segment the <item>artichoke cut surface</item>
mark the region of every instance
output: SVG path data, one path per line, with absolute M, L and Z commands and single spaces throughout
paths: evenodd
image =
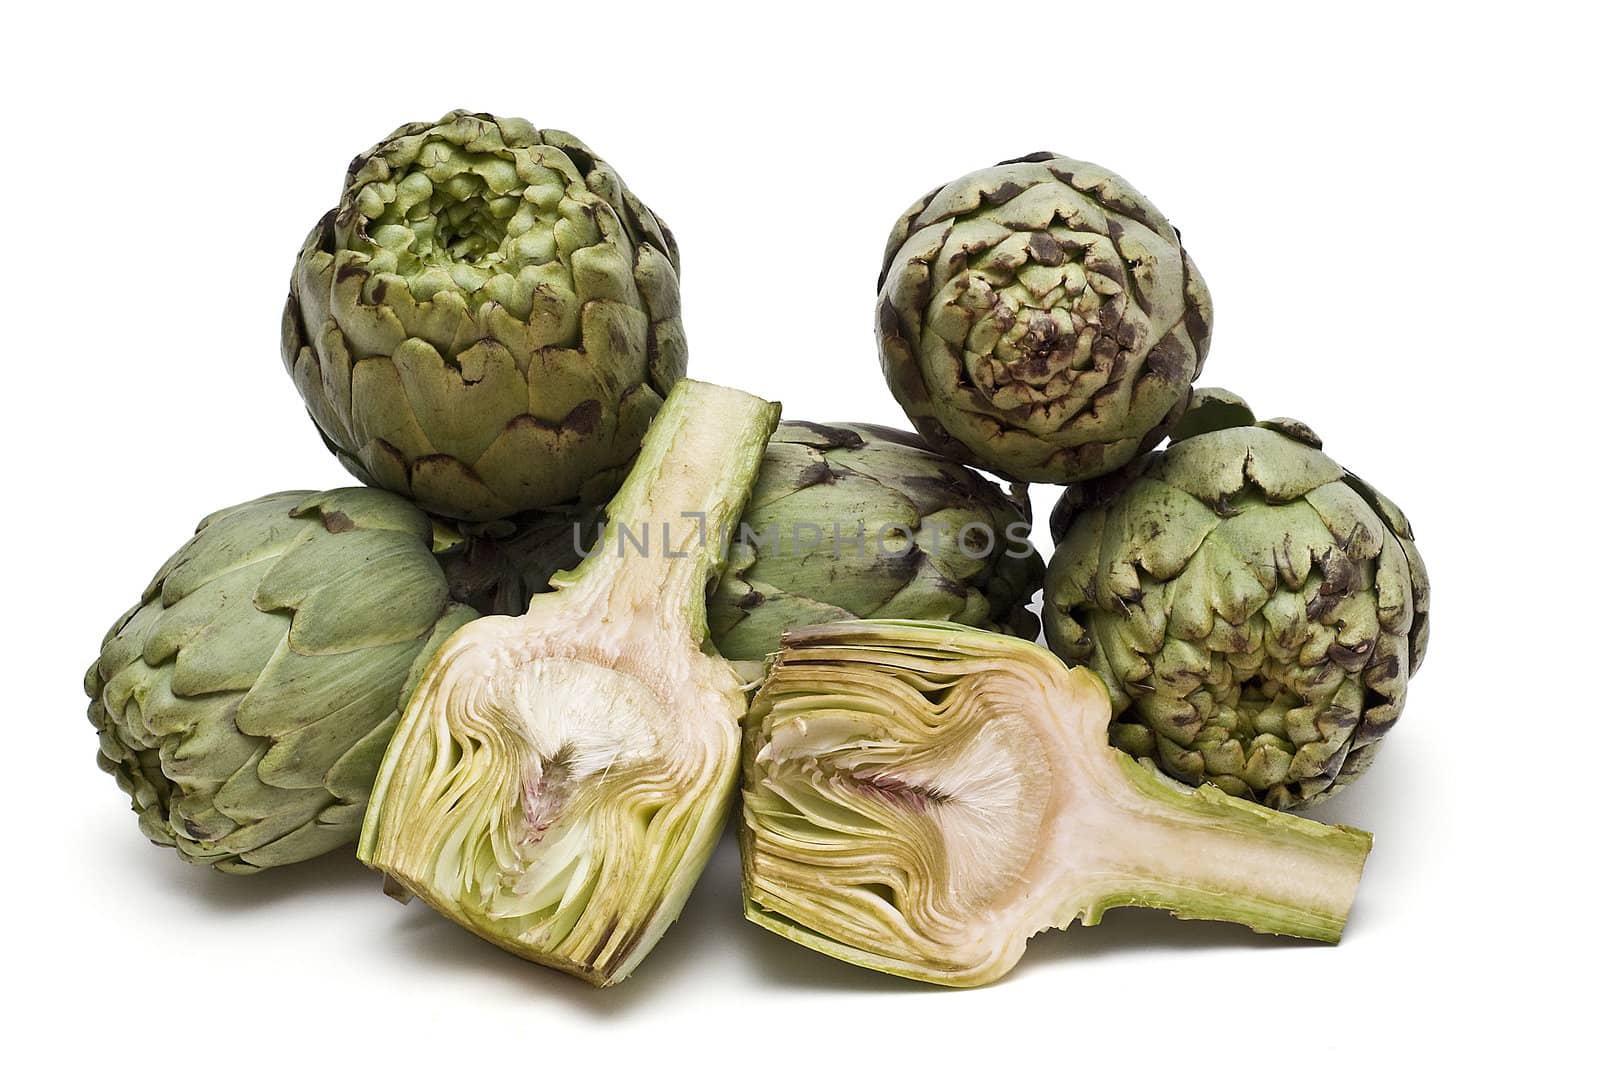
M 747 918 L 828 955 L 886 972 L 947 985 L 977 985 L 999 978 L 1015 964 L 1031 934 L 1078 920 L 1095 925 L 1108 907 L 1162 907 L 1181 917 L 1231 920 L 1260 931 L 1332 942 L 1340 938 L 1370 844 L 1369 834 L 1274 812 L 1206 787 L 1193 792 L 1142 766 L 1106 742 L 1111 710 L 1104 686 L 1087 670 L 1070 670 L 1037 644 L 944 623 L 865 621 L 822 625 L 790 633 L 751 709 L 746 736 L 741 840 Z
M 747 700 L 739 675 L 707 645 L 704 593 L 724 554 L 720 533 L 737 521 L 776 419 L 776 406 L 735 391 L 684 381 L 673 393 L 646 439 L 639 463 L 609 509 L 606 529 L 594 554 L 578 568 L 555 579 L 556 591 L 533 597 L 525 616 L 484 618 L 453 636 L 427 670 L 385 756 L 359 849 L 361 858 L 462 925 L 515 953 L 605 986 L 630 974 L 674 919 L 708 858 L 730 807 L 737 773 L 739 725 Z

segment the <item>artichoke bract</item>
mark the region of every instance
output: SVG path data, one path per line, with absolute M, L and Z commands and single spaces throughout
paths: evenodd
M 983 984 L 1010 971 L 1031 935 L 1046 928 L 1098 923 L 1105 909 L 1122 906 L 1160 907 L 1180 917 L 1233 921 L 1263 932 L 1334 942 L 1340 938 L 1371 843 L 1369 834 L 1272 811 L 1208 787 L 1187 790 L 1111 747 L 1105 737 L 1112 711 L 1104 685 L 1090 671 L 1069 668 L 1038 644 L 948 623 L 865 621 L 832 623 L 791 632 L 750 710 L 745 751 L 741 843 L 747 918 L 768 929 L 840 959 L 889 973 L 956 987 Z
M 1044 563 L 1028 541 L 1031 515 L 1025 494 L 1005 491 L 974 472 L 933 452 L 916 435 L 872 425 L 784 422 L 769 443 L 761 472 L 720 582 L 707 603 L 712 637 L 725 658 L 763 659 L 777 651 L 784 630 L 830 620 L 882 617 L 956 621 L 1034 638 L 1039 622 L 1028 606 L 1043 579 Z
M 442 571 L 431 554 L 432 522 L 408 501 L 378 489 L 351 488 L 320 493 L 297 491 L 271 495 L 211 514 L 156 575 L 137 604 L 112 627 L 85 679 L 90 719 L 99 732 L 99 762 L 131 797 L 143 833 L 158 844 L 175 846 L 184 859 L 230 872 L 249 872 L 307 859 L 355 841 L 378 765 L 415 679 L 443 639 L 477 614 L 450 601 Z
M 737 521 L 777 418 L 777 406 L 736 391 L 683 380 L 673 392 L 644 441 L 638 462 L 610 506 L 600 551 L 554 581 L 556 591 L 533 597 L 522 617 L 482 617 L 450 637 L 422 677 L 385 756 L 359 846 L 360 858 L 461 925 L 523 957 L 607 986 L 629 975 L 673 921 L 711 853 L 731 805 L 738 768 L 739 726 L 748 698 L 738 673 L 709 647 L 704 594 L 725 553 L 719 534 Z
M 669 230 L 629 191 L 615 171 L 572 135 L 488 115 L 452 112 L 437 123 L 407 124 L 351 163 L 339 205 L 312 228 L 295 266 L 282 326 L 282 357 L 329 449 L 363 482 L 408 495 L 433 514 L 482 522 L 573 501 L 603 502 L 621 482 L 647 426 L 687 363 L 679 308 L 677 247 Z
M 892 393 L 925 438 L 945 455 L 1015 480 L 1069 483 L 1108 473 L 1156 445 L 1183 411 L 1210 343 L 1211 303 L 1205 284 L 1166 217 L 1124 180 L 1101 167 L 1050 153 L 1037 153 L 966 175 L 931 192 L 910 207 L 891 232 L 879 280 L 877 326 L 881 362 Z
M 1108 478 L 1068 490 L 1051 520 L 1058 544 L 1046 579 L 1045 630 L 1050 647 L 1070 664 L 1089 666 L 1106 681 L 1116 713 L 1112 742 L 1187 783 L 1211 782 L 1230 793 L 1286 810 L 1327 799 L 1366 770 L 1404 705 L 1409 680 L 1422 663 L 1427 643 L 1429 584 L 1409 523 L 1394 504 L 1321 451 L 1321 441 L 1303 423 L 1281 419 L 1258 423 L 1243 400 L 1222 390 L 1199 391 L 1167 448 Z

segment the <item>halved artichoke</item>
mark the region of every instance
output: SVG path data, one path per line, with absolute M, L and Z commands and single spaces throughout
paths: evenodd
M 723 562 L 722 533 L 737 521 L 776 419 L 777 407 L 746 394 L 685 380 L 675 389 L 645 439 L 639 461 L 611 505 L 600 550 L 572 572 L 555 577 L 556 591 L 533 597 L 524 616 L 483 618 L 453 635 L 424 674 L 384 759 L 359 847 L 360 857 L 455 921 L 516 954 L 607 986 L 629 975 L 673 921 L 711 852 L 731 804 L 737 772 L 739 723 L 748 702 L 740 676 L 707 642 L 705 590 Z
M 1105 737 L 1111 711 L 1105 688 L 1092 672 L 1068 668 L 1038 644 L 946 623 L 863 621 L 826 624 L 791 633 L 751 708 L 746 739 L 741 839 L 747 918 L 766 928 L 837 958 L 889 973 L 947 985 L 978 985 L 998 978 L 1015 965 L 1029 936 L 1045 928 L 1097 923 L 1107 907 L 1161 907 L 1180 917 L 1235 921 L 1262 932 L 1338 941 L 1372 840 L 1365 832 L 1307 821 L 1233 798 L 1212 787 L 1186 790 L 1110 746 Z

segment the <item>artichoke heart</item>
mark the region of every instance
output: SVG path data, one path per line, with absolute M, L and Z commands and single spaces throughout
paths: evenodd
M 746 735 L 741 840 L 747 918 L 766 928 L 837 958 L 890 973 L 951 986 L 981 985 L 1010 971 L 1032 933 L 1080 920 L 1093 926 L 1107 908 L 1130 905 L 1164 908 L 1181 917 L 1236 921 L 1259 931 L 1333 942 L 1340 937 L 1371 842 L 1368 833 L 1306 821 L 1231 797 L 1210 786 L 1194 791 L 1164 779 L 1106 742 L 1111 711 L 1105 688 L 1090 671 L 1068 668 L 1039 645 L 946 622 L 863 621 L 831 623 L 791 632 L 752 706 Z
M 521 956 L 607 986 L 629 975 L 675 918 L 710 854 L 731 804 L 738 767 L 739 724 L 748 701 L 739 674 L 708 645 L 704 592 L 725 556 L 725 533 L 738 519 L 776 420 L 776 406 L 741 393 L 685 380 L 674 390 L 644 442 L 639 462 L 612 504 L 598 546 L 581 565 L 554 578 L 555 591 L 534 596 L 522 617 L 485 617 L 451 637 L 426 671 L 386 753 L 359 848 L 360 858 L 465 927 Z

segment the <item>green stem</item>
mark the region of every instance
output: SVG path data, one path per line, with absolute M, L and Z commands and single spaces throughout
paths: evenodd
M 1080 901 L 1069 914 L 1081 914 L 1085 924 L 1096 924 L 1105 909 L 1122 905 L 1167 909 L 1178 917 L 1236 922 L 1260 932 L 1331 942 L 1339 941 L 1371 843 L 1371 834 L 1343 826 L 1327 825 L 1246 803 L 1209 785 L 1188 792 L 1122 754 L 1117 757 L 1128 785 L 1117 794 L 1118 810 L 1102 818 L 1113 827 L 1093 839 L 1101 846 L 1088 879 L 1088 901 Z
M 764 456 L 765 443 L 778 423 L 779 406 L 735 390 L 684 379 L 656 417 L 633 469 L 608 508 L 604 533 L 589 557 L 577 568 L 553 579 L 554 586 L 606 603 L 606 611 L 624 620 L 646 614 L 664 629 L 687 629 L 697 645 L 707 638 L 704 595 L 708 584 L 724 568 L 727 536 L 733 534 Z

